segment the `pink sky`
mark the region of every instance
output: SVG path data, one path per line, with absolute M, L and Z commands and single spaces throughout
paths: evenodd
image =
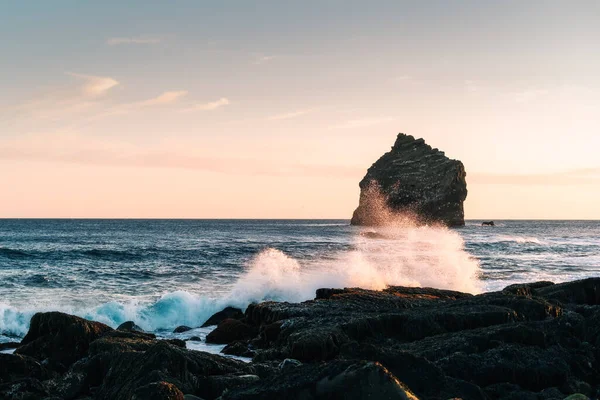
M 419 6 L 401 2 L 347 3 L 321 7 L 273 4 L 260 8 L 190 5 L 188 9 L 158 5 L 112 13 L 101 5 L 79 5 L 45 17 L 50 11 L 17 5 L 0 17 L 0 36 L 17 39 L 0 43 L 4 62 L 0 69 L 0 179 L 4 189 L 0 201 L 0 217 L 251 218 L 349 218 L 358 201 L 358 183 L 370 165 L 392 146 L 398 131 L 419 137 L 465 163 L 469 194 L 465 206 L 466 218 L 600 219 L 600 77 L 598 7 L 593 3 L 577 8 L 558 2 L 506 3 L 501 7 L 472 2 L 450 5 L 444 2 Z M 259 28 L 249 16 L 264 19 Z M 23 22 L 44 16 L 36 25 Z M 95 16 L 94 23 L 85 23 L 90 14 Z

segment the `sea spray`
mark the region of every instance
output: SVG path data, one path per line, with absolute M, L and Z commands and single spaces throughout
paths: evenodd
M 229 293 L 218 298 L 214 298 L 207 294 L 178 291 L 167 293 L 152 301 L 133 298 L 107 302 L 93 307 L 80 307 L 51 304 L 17 309 L 7 304 L 0 304 L 0 334 L 22 336 L 27 332 L 30 317 L 36 312 L 58 310 L 101 322 L 114 327 L 128 320 L 133 320 L 145 330 L 156 331 L 173 328 L 179 325 L 199 326 L 215 312 L 227 306 L 234 306 L 244 309 L 249 303 L 268 300 L 298 302 L 314 298 L 316 289 L 323 287 L 359 287 L 380 290 L 390 285 L 427 286 L 476 293 L 481 290 L 478 278 L 479 267 L 477 261 L 465 253 L 462 238 L 455 231 L 439 226 L 422 226 L 408 224 L 405 219 L 402 224 L 374 228 L 356 228 L 350 250 L 335 253 L 323 258 L 301 260 L 293 258 L 278 249 L 270 248 L 263 249 L 248 262 L 244 271 L 233 284 Z M 361 234 L 366 232 L 376 232 L 377 236 Z
M 313 298 L 316 290 L 322 287 L 358 287 L 379 290 L 391 285 L 424 286 L 474 293 L 481 292 L 478 261 L 465 251 L 463 238 L 456 232 L 440 224 L 428 224 L 413 214 L 395 212 L 389 208 L 377 185 L 373 186 L 363 194 L 364 200 L 369 206 L 372 220 L 377 221 L 377 227 L 356 228 L 351 250 L 342 251 L 327 258 L 307 260 L 296 260 L 276 249 L 269 248 L 262 251 L 248 264 L 247 269 L 233 287 L 231 298 L 244 299 L 254 301 L 273 300 L 297 302 Z
M 359 287 L 380 291 L 390 285 L 425 286 L 475 293 L 481 292 L 478 262 L 465 251 L 463 240 L 457 232 L 440 225 L 425 225 L 412 214 L 391 212 L 383 198 L 377 191 L 372 191 L 372 203 L 379 211 L 377 228 L 352 227 L 348 247 L 310 257 L 296 258 L 278 248 L 266 247 L 259 251 L 245 263 L 244 271 L 232 270 L 230 289 L 217 297 L 199 282 L 197 291 L 189 284 L 185 290 L 176 290 L 153 296 L 129 296 L 117 293 L 112 296 L 114 300 L 98 304 L 43 303 L 16 308 L 8 304 L 0 304 L 0 335 L 22 336 L 27 332 L 29 321 L 33 313 L 41 311 L 61 311 L 105 323 L 114 327 L 130 319 L 147 331 L 159 332 L 172 329 L 179 325 L 199 326 L 214 313 L 227 306 L 234 306 L 244 309 L 249 303 L 268 300 L 298 302 L 314 298 L 316 289 L 324 287 Z
M 481 292 L 478 262 L 466 252 L 460 235 L 449 229 L 437 226 L 432 227 L 416 226 L 388 227 L 377 228 L 381 238 L 374 239 L 359 234 L 355 236 L 353 250 L 341 252 L 330 258 L 318 260 L 296 260 L 278 250 L 270 248 L 262 251 L 248 264 L 247 270 L 235 284 L 231 294 L 232 298 L 255 301 L 272 300 L 297 302 L 314 298 L 315 290 L 322 287 L 359 287 L 376 290 L 380 290 L 392 285 L 417 286 L 425 286 L 474 293 Z

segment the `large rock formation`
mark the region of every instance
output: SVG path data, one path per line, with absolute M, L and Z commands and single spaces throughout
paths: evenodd
M 391 222 L 398 214 L 409 215 L 422 223 L 440 222 L 450 226 L 464 226 L 463 203 L 467 195 L 464 165 L 460 161 L 450 159 L 442 152 L 427 145 L 423 139 L 416 139 L 412 136 L 400 133 L 391 151 L 385 154 L 372 165 L 360 183 L 361 192 L 359 204 L 353 215 L 351 223 L 355 225 L 384 225 Z

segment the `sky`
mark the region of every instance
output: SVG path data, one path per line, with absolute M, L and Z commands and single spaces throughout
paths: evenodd
M 0 217 L 131 218 L 349 218 L 358 202 L 360 181 L 369 166 L 390 149 L 399 131 L 419 137 L 465 164 L 469 194 L 464 208 L 467 219 L 600 219 L 600 3 L 596 1 L 357 1 L 353 0 L 285 1 L 114 1 L 92 2 L 70 1 L 35 2 L 0 1 Z

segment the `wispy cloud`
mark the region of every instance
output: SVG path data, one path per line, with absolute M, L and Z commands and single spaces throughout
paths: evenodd
M 308 110 L 299 110 L 291 112 L 281 114 L 273 115 L 266 119 L 272 121 L 279 120 L 291 119 L 296 118 L 305 115 L 313 111 L 315 111 L 311 109 L 306 109 Z
M 94 115 L 89 117 L 87 121 L 101 119 L 107 117 L 129 114 L 133 112 L 137 112 L 148 107 L 154 107 L 167 106 L 175 103 L 183 97 L 187 96 L 188 91 L 184 90 L 176 90 L 174 91 L 166 91 L 155 97 L 145 100 L 127 103 L 117 104 L 106 108 L 101 112 L 99 112 Z
M 99 96 L 104 94 L 112 88 L 120 84 L 119 82 L 113 78 L 104 76 L 98 76 L 90 75 L 68 72 L 67 74 L 76 78 L 80 80 L 84 81 L 82 88 L 83 93 L 90 96 Z
M 133 106 L 137 106 L 142 107 L 151 106 L 164 105 L 173 103 L 177 101 L 188 94 L 188 91 L 182 90 L 177 91 L 168 91 L 163 93 L 156 97 L 147 100 L 132 104 Z
M 256 65 L 264 64 L 269 62 L 277 58 L 277 56 L 271 55 L 260 55 L 255 58 L 254 63 Z
M 183 112 L 202 111 L 211 111 L 230 104 L 230 101 L 226 98 L 221 98 L 212 102 L 196 104 L 190 107 L 186 108 L 182 110 Z
M 118 166 L 152 168 L 172 168 L 198 170 L 225 174 L 251 176 L 255 175 L 268 176 L 313 176 L 318 177 L 329 176 L 333 177 L 358 179 L 364 174 L 364 167 L 329 164 L 303 164 L 273 160 L 248 158 L 216 157 L 194 153 L 201 146 L 187 144 L 184 150 L 177 146 L 171 146 L 163 143 L 159 146 L 144 148 L 125 142 L 107 141 L 100 137 L 60 131 L 34 135 L 24 135 L 16 138 L 0 139 L 0 160 L 9 159 L 20 159 L 69 163 L 89 165 Z
M 330 126 L 329 129 L 350 129 L 366 127 L 393 121 L 395 118 L 388 116 L 383 117 L 371 118 L 356 119 L 352 119 L 336 125 Z
M 140 36 L 142 37 L 113 37 L 106 40 L 106 44 L 110 46 L 125 45 L 140 44 L 144 45 L 157 44 L 163 42 L 162 38 L 156 37 L 146 37 Z

